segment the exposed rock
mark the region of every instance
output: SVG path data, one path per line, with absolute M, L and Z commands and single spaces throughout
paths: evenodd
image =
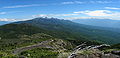
M 107 46 L 106 47 L 111 45 L 101 44 L 103 45 L 91 46 L 85 46 L 85 44 L 80 44 L 82 45 L 77 46 L 77 48 L 75 48 L 75 49 L 71 54 L 71 55 L 67 57 L 69 58 L 120 58 L 120 56 L 116 55 L 115 54 L 119 54 L 119 51 L 113 51 L 112 53 L 104 54 L 104 52 L 100 51 L 99 48 L 103 47 Z M 84 46 L 84 48 L 81 48 L 81 46 Z M 113 52 L 114 54 L 112 54 Z
M 82 54 L 78 55 L 75 57 L 72 58 L 120 58 L 120 56 L 119 56 L 112 54 L 96 54 L 98 53 L 95 54 L 83 55 Z
M 111 53 L 115 54 L 120 56 L 120 51 L 112 51 Z

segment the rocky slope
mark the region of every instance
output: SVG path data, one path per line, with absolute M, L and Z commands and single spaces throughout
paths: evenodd
M 86 44 L 82 44 L 78 46 L 77 46 L 73 52 L 67 57 L 70 58 L 120 58 L 120 55 L 116 55 L 112 53 L 106 53 L 102 51 L 99 50 L 99 48 L 104 47 L 110 47 L 110 45 L 106 45 L 106 44 L 94 46 L 93 45 L 91 46 L 86 46 Z

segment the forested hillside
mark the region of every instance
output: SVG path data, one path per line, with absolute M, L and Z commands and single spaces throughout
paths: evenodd
M 120 41 L 120 37 L 119 33 L 102 29 L 101 27 L 97 28 L 92 26 L 84 25 L 72 22 L 71 21 L 54 18 L 36 18 L 31 20 L 25 21 L 16 22 L 0 26 L 0 47 L 3 47 L 1 48 L 0 49 L 0 57 L 12 58 L 25 57 L 31 57 L 44 58 L 48 57 L 52 58 L 56 58 L 62 53 L 66 53 L 68 54 L 72 52 L 75 47 L 83 43 L 86 43 L 86 46 L 94 45 L 107 44 L 112 44 L 119 43 Z M 119 45 L 120 44 L 115 44 L 117 45 L 112 45 L 111 47 L 106 49 L 105 50 L 112 49 L 116 48 L 117 50 Z M 113 48 L 111 48 L 112 47 L 115 47 Z M 40 52 L 42 53 L 39 53 Z
M 55 18 L 36 18 L 34 19 L 26 21 L 18 22 L 14 23 L 16 24 L 27 24 L 38 27 L 39 28 L 41 28 L 45 30 L 48 30 L 54 33 L 51 33 L 47 32 L 53 36 L 58 37 L 64 39 L 71 39 L 73 40 L 75 39 L 84 40 L 82 39 L 87 40 L 93 40 L 105 43 L 113 44 L 115 43 L 119 43 L 120 35 L 119 35 L 120 33 L 108 30 L 106 30 L 106 28 L 99 27 L 95 27 L 81 24 L 75 23 L 68 20 L 64 20 Z

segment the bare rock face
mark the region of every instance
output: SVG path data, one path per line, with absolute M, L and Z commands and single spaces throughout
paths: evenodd
M 71 52 L 71 55 L 67 58 L 120 58 L 119 54 L 118 56 L 117 53 L 118 55 L 119 51 L 115 51 L 112 53 L 105 54 L 104 52 L 99 50 L 98 48 L 104 46 L 108 46 L 110 45 L 102 44 L 104 45 L 92 46 L 86 46 L 86 47 L 81 49 L 81 46 L 85 46 L 83 45 L 79 45 L 79 47 L 74 50 L 72 54 Z M 117 54 L 115 54 L 116 52 Z M 113 55 L 113 53 L 114 53 L 114 54 Z
M 115 54 L 120 56 L 120 51 L 113 51 L 110 53 Z
M 76 52 L 75 54 L 71 55 L 71 57 L 69 58 L 120 58 L 120 56 L 110 53 L 106 54 L 97 49 L 91 49 L 87 50 L 81 50 Z
M 120 58 L 120 56 L 112 54 L 92 54 L 88 55 L 78 55 L 75 57 L 72 58 Z

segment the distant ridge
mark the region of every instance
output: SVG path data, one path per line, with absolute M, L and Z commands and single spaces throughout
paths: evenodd
M 72 20 L 72 21 L 77 23 L 89 25 L 96 26 L 105 27 L 116 28 L 120 28 L 120 20 L 116 20 L 106 19 L 75 19 L 77 20 Z
M 4 32 L 7 32 L 4 30 L 7 30 L 9 34 L 10 36 L 10 34 L 13 35 L 13 33 L 9 33 L 13 30 L 15 35 L 15 33 L 19 34 L 24 33 L 22 34 L 26 33 L 24 34 L 30 34 L 32 35 L 34 33 L 38 33 L 40 32 L 48 34 L 58 38 L 69 40 L 77 40 L 88 41 L 88 40 L 101 42 L 104 43 L 112 44 L 119 43 L 120 41 L 120 35 L 119 35 L 120 33 L 111 31 L 109 30 L 105 30 L 100 27 L 96 27 L 82 24 L 75 23 L 71 21 L 67 20 L 60 19 L 54 18 L 36 18 L 34 19 L 25 21 L 21 21 L 5 25 L 0 27 L 1 30 L 0 31 L 3 32 L 6 37 L 8 36 L 5 34 L 8 34 Z M 25 26 L 28 29 L 24 29 Z M 19 33 L 18 31 L 19 29 Z M 5 31 L 2 31 L 3 30 Z M 27 32 L 28 31 L 30 32 Z
M 0 21 L 0 25 L 2 25 L 10 23 L 11 22 L 5 21 Z

